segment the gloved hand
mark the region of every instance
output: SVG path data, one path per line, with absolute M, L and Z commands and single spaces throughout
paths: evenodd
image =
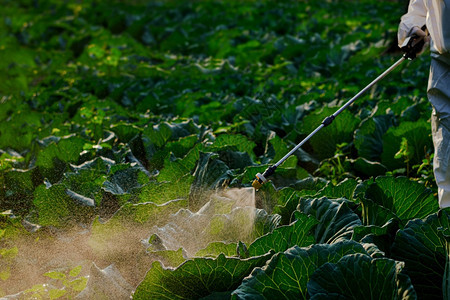
M 423 53 L 428 47 L 430 43 L 430 39 L 431 39 L 425 26 L 423 29 L 422 29 L 417 26 L 416 26 L 414 27 L 413 27 L 410 33 L 410 36 L 415 36 L 419 37 L 415 39 L 412 44 L 413 48 L 417 43 L 419 43 L 423 37 L 424 43 L 421 50 L 417 53 L 419 55 Z
M 429 36 L 425 26 L 421 28 L 416 26 L 411 29 L 410 35 L 406 38 L 401 47 L 401 49 L 405 52 L 404 57 L 405 57 L 411 60 L 425 51 L 428 46 L 430 42 L 430 36 Z

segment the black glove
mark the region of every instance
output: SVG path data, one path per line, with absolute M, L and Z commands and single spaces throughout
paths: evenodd
M 410 60 L 414 59 L 418 55 L 424 52 L 428 46 L 430 41 L 430 35 L 429 37 L 425 24 L 422 28 L 416 27 L 412 28 L 410 36 L 406 38 L 401 47 L 401 49 L 404 53 L 404 57 Z

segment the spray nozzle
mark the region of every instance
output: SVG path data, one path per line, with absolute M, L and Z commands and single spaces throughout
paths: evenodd
M 258 173 L 256 174 L 256 178 L 252 183 L 252 187 L 256 189 L 257 190 L 261 188 L 263 184 L 267 182 L 267 180 L 262 174 Z
M 271 166 L 266 169 L 263 174 L 259 173 L 256 174 L 256 178 L 253 182 L 251 186 L 257 190 L 261 188 L 264 183 L 268 182 L 267 177 L 273 174 L 278 166 L 274 165 L 272 166 Z

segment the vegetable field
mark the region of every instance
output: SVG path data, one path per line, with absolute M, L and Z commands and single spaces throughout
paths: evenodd
M 256 174 L 276 162 L 356 93 L 402 56 L 396 45 L 397 25 L 409 1 L 340 1 L 210 0 L 188 1 L 0 0 L 0 245 L 0 297 L 12 299 L 310 299 L 450 299 L 450 210 L 439 210 L 432 168 L 433 152 L 430 121 L 431 107 L 426 97 L 429 53 L 399 67 L 278 167 L 272 181 L 256 192 L 250 186 Z

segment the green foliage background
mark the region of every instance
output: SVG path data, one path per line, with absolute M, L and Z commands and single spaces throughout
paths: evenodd
M 256 174 L 278 160 L 332 113 L 402 55 L 395 46 L 399 18 L 405 11 L 407 1 L 212 1 L 70 1 L 1 1 L 0 21 L 0 208 L 2 215 L 1 251 L 15 252 L 15 238 L 29 234 L 22 223 L 44 226 L 33 235 L 47 234 L 45 228 L 89 227 L 92 248 L 110 244 L 116 234 L 164 225 L 169 215 L 186 211 L 195 212 L 209 202 L 204 192 L 225 187 L 248 187 Z M 255 296 L 318 297 L 349 294 L 337 285 L 330 291 L 323 284 L 326 272 L 352 280 L 345 270 L 353 267 L 378 280 L 391 280 L 386 291 L 379 289 L 381 298 L 394 291 L 397 298 L 423 296 L 428 286 L 420 284 L 422 267 L 414 264 L 403 247 L 421 219 L 444 218 L 448 215 L 433 216 L 438 210 L 431 164 L 432 154 L 429 119 L 431 111 L 425 92 L 429 58 L 424 54 L 414 61 L 406 63 L 353 105 L 280 167 L 272 182 L 259 191 L 257 230 L 237 244 L 238 253 L 230 255 L 237 243 L 225 229 L 247 212 L 232 211 L 229 204 L 217 201 L 214 216 L 205 235 L 219 243 L 206 247 L 202 255 L 171 272 L 156 262 L 136 290 L 135 298 L 153 297 L 169 286 L 175 297 L 219 296 L 241 298 Z M 312 266 L 298 286 L 266 288 L 290 262 Z M 435 223 L 423 221 L 440 235 L 429 257 L 438 250 L 440 262 L 445 262 L 446 239 Z M 179 252 L 157 248 L 142 255 L 156 255 L 168 261 L 184 261 Z M 2 281 L 7 284 L 15 255 L 0 254 Z M 196 290 L 172 290 L 177 283 L 202 281 L 213 278 Z M 433 294 L 442 295 L 443 268 L 434 278 Z M 341 253 L 319 263 L 311 261 L 316 253 Z M 183 277 L 191 268 L 196 268 L 195 279 Z M 214 279 L 209 272 L 212 264 L 220 268 Z M 364 296 L 371 291 L 367 286 L 356 287 Z M 292 230 L 304 223 L 303 231 L 294 234 Z M 195 218 L 187 213 L 186 219 L 196 223 Z M 221 271 L 230 275 L 221 281 Z

